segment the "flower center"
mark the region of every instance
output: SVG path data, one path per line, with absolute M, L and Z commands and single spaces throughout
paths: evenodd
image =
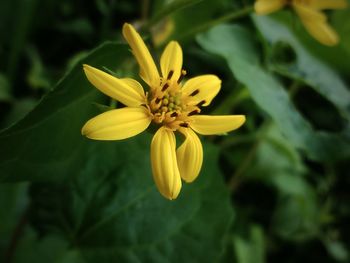
M 200 112 L 200 109 L 196 106 L 192 106 L 187 104 L 187 100 L 186 96 L 183 96 L 181 89 L 181 82 L 183 78 L 186 74 L 186 70 L 182 70 L 181 74 L 178 80 L 172 80 L 173 71 L 170 71 L 166 79 L 161 77 L 159 87 L 154 88 L 148 96 L 148 107 L 155 123 L 166 126 L 175 131 L 181 127 L 188 127 L 189 116 L 191 116 Z

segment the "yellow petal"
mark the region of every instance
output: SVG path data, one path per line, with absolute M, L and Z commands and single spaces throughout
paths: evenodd
M 314 10 L 298 5 L 294 5 L 294 7 L 307 31 L 308 31 L 311 36 L 321 43 L 328 46 L 334 46 L 339 42 L 339 38 L 336 32 L 328 25 L 327 20 L 325 15 L 318 11 Z
M 171 79 L 173 79 L 178 80 L 180 76 L 182 68 L 183 58 L 181 46 L 175 41 L 171 41 L 166 47 L 162 54 L 160 62 L 161 68 L 161 70 L 163 78 L 167 78 L 169 74 L 170 71 L 174 71 L 173 72 Z
M 91 119 L 83 126 L 82 130 L 82 134 L 91 139 L 100 140 L 119 140 L 128 138 L 136 135 L 140 133 L 146 129 L 149 125 L 151 121 L 150 115 L 146 109 L 142 107 L 133 108 L 131 107 L 126 107 L 119 109 L 111 110 L 103 113 Z
M 202 145 L 198 136 L 190 129 L 186 128 L 181 130 L 181 131 L 186 137 L 185 141 L 182 144 L 177 150 L 177 161 L 180 173 L 182 179 L 189 183 L 195 180 L 199 173 L 200 172 L 203 160 L 203 152 Z
M 313 21 L 325 22 L 327 21 L 327 17 L 322 13 L 307 6 L 303 4 L 301 4 L 297 2 L 293 2 L 292 6 L 303 22 L 306 21 L 310 21 L 315 22 Z
M 171 200 L 176 199 L 181 189 L 181 179 L 176 159 L 176 154 L 175 150 L 176 146 L 175 136 L 173 132 L 165 127 L 161 127 L 156 133 L 152 139 L 151 148 L 151 159 L 153 175 L 154 180 L 160 193 L 165 197 Z
M 254 7 L 256 14 L 260 15 L 264 15 L 277 11 L 283 7 L 286 3 L 286 0 L 257 0 L 254 5 Z
M 316 9 L 320 10 L 325 9 L 343 9 L 347 7 L 348 5 L 347 1 L 345 0 L 311 0 L 309 4 L 310 7 Z
M 243 125 L 245 121 L 245 115 L 231 115 L 221 116 L 199 115 L 195 115 L 191 117 L 192 122 L 190 123 L 190 127 L 199 134 L 206 135 L 222 134 L 236 129 Z
M 137 93 L 142 94 L 144 94 L 144 90 L 142 86 L 139 82 L 134 79 L 130 78 L 123 78 L 120 80 L 127 84 L 130 88 L 134 89 Z
M 303 23 L 305 27 L 312 37 L 313 37 L 321 43 L 327 46 L 334 46 L 338 44 L 339 43 L 339 39 L 338 34 L 334 31 L 332 27 L 331 27 L 325 22 L 319 22 L 313 23 L 310 21 L 304 21 Z
M 143 90 L 141 84 L 136 88 L 136 84 L 134 80 L 132 86 L 130 80 L 122 80 L 100 70 L 85 64 L 83 65 L 84 71 L 89 81 L 98 89 L 105 94 L 119 101 L 127 106 L 133 107 L 138 106 L 145 103 L 146 98 Z
M 210 104 L 213 98 L 217 95 L 220 90 L 221 86 L 221 80 L 217 76 L 213 75 L 204 75 L 189 79 L 182 88 L 182 92 L 183 96 L 189 96 L 189 104 L 193 105 L 197 104 L 202 101 L 206 102 L 201 106 L 206 106 Z
M 159 85 L 159 74 L 157 68 L 151 55 L 149 51 L 141 37 L 137 32 L 131 24 L 125 23 L 123 26 L 123 35 L 126 40 L 130 46 L 135 57 L 140 67 L 140 75 L 145 82 L 151 87 Z

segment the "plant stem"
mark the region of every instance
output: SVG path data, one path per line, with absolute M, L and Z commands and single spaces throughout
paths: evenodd
M 301 87 L 299 81 L 295 80 L 294 79 L 288 91 L 290 97 L 292 100 L 297 93 Z
M 148 0 L 142 0 L 142 2 L 141 17 L 142 21 L 146 21 L 148 17 L 149 11 L 150 1 Z
M 198 3 L 204 0 L 175 0 L 168 4 L 163 7 L 159 12 L 155 13 L 151 19 L 142 27 L 146 29 L 150 30 L 151 27 L 159 22 L 164 18 L 174 12 L 187 7 Z
M 265 121 L 263 125 L 259 128 L 259 133 L 255 142 L 250 149 L 248 153 L 235 172 L 231 177 L 228 183 L 228 187 L 230 191 L 231 192 L 232 192 L 237 189 L 237 188 L 242 180 L 242 175 L 243 177 L 244 173 L 249 166 L 251 162 L 252 162 L 261 143 L 265 137 L 266 132 L 267 132 L 270 125 L 271 121 Z
M 226 14 L 216 19 L 203 24 L 193 29 L 186 32 L 178 37 L 178 39 L 185 39 L 197 34 L 221 23 L 229 21 L 238 19 L 246 16 L 250 14 L 254 9 L 252 6 L 248 6 L 244 8 L 237 11 L 236 10 L 232 12 Z
M 271 121 L 265 121 L 263 125 L 262 125 L 257 133 L 257 137 L 256 141 L 252 146 L 245 158 L 236 171 L 231 177 L 229 180 L 228 185 L 229 190 L 232 192 L 237 189 L 237 188 L 242 180 L 242 176 L 253 160 L 257 151 L 259 146 L 265 137 L 265 135 L 271 123 Z M 295 80 L 290 84 L 288 91 L 289 97 L 293 98 L 300 88 L 301 87 L 299 81 Z
M 4 261 L 5 263 L 9 263 L 13 262 L 13 258 L 19 241 L 21 237 L 28 222 L 28 215 L 29 209 L 25 210 L 18 222 L 15 228 L 8 247 L 6 251 L 5 252 L 5 256 Z

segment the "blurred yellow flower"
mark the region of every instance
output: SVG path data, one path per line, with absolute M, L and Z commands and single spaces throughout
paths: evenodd
M 343 9 L 347 7 L 347 0 L 257 0 L 254 5 L 255 11 L 258 15 L 265 15 L 276 11 L 286 6 L 291 6 L 299 16 L 302 22 L 309 34 L 321 43 L 328 46 L 334 46 L 339 42 L 339 38 L 337 34 L 333 29 L 327 22 L 327 18 L 324 13 L 321 12 L 321 10 L 326 9 Z
M 167 39 L 171 36 L 175 29 L 175 23 L 173 19 L 169 17 L 164 19 L 163 20 L 154 26 L 152 27 L 151 31 L 153 43 L 156 47 L 160 46 L 164 43 L 165 43 Z
M 192 182 L 198 175 L 202 166 L 203 152 L 201 143 L 195 132 L 205 135 L 222 134 L 238 128 L 245 122 L 245 116 L 241 115 L 212 116 L 204 115 L 199 115 L 202 106 L 208 106 L 220 89 L 222 83 L 216 75 L 204 75 L 192 78 L 182 85 L 182 80 L 186 73 L 182 68 L 182 50 L 178 42 L 172 41 L 166 46 L 160 60 L 160 74 L 142 38 L 130 24 L 123 24 L 123 35 L 129 44 L 140 67 L 140 76 L 149 85 L 149 91 L 145 92 L 140 83 L 133 79 L 124 78 L 120 79 L 88 65 L 84 65 L 84 71 L 89 81 L 100 91 L 125 105 L 126 107 L 108 111 L 89 120 L 82 128 L 82 134 L 91 139 L 100 140 L 120 140 L 134 136 L 145 131 L 152 121 L 160 126 L 153 138 L 151 144 L 151 161 L 154 180 L 161 194 L 171 200 L 177 198 L 182 185 L 181 178 L 187 182 Z M 180 132 L 185 138 L 183 143 L 176 149 L 175 131 Z

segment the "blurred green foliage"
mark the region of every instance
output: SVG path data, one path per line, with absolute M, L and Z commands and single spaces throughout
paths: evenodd
M 285 262 L 349 262 L 350 240 L 349 172 L 350 154 L 350 10 L 328 12 L 329 20 L 341 37 L 339 45 L 333 48 L 321 46 L 306 33 L 295 16 L 286 10 L 262 18 L 251 13 L 252 0 L 218 0 L 131 1 L 121 0 L 69 1 L 4 0 L 0 2 L 0 128 L 0 215 L 0 262 L 55 262 L 59 263 L 102 262 L 234 262 L 242 263 Z M 124 22 L 133 22 L 139 28 L 156 57 L 160 56 L 163 44 L 172 39 L 179 40 L 184 50 L 184 66 L 190 76 L 212 73 L 218 75 L 223 81 L 222 91 L 206 111 L 218 114 L 246 114 L 247 122 L 243 128 L 228 135 L 202 138 L 205 158 L 200 176 L 193 184 L 185 184 L 179 199 L 171 202 L 160 196 L 153 183 L 149 158 L 150 134 L 118 142 L 91 141 L 81 136 L 80 129 L 88 119 L 114 104 L 90 85 L 82 71 L 82 64 L 86 63 L 124 77 L 137 77 L 138 69 L 128 47 L 121 39 L 120 29 Z M 163 43 L 151 43 L 158 34 L 162 36 Z M 173 26 L 169 32 L 165 29 L 170 22 Z

